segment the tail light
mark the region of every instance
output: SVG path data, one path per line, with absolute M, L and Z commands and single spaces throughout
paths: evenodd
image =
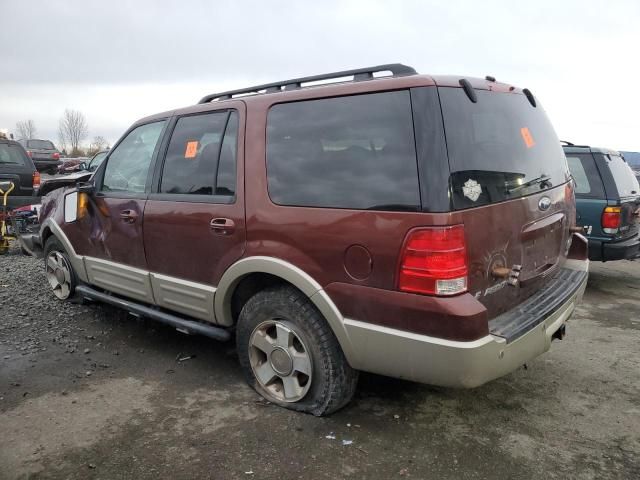
M 602 225 L 603 231 L 608 234 L 613 234 L 617 233 L 621 222 L 621 207 L 606 207 L 603 212 L 601 221 Z
M 60 154 L 57 152 L 56 152 L 52 154 L 52 159 L 57 160 L 61 159 L 60 158 Z
M 463 224 L 454 226 L 421 228 L 410 231 L 405 240 L 401 255 L 398 279 L 398 289 L 405 292 L 433 295 L 453 295 L 465 292 L 467 288 L 467 279 L 468 271 L 464 230 Z
M 40 187 L 41 181 L 41 177 L 40 172 L 36 171 L 34 171 L 32 175 L 32 181 L 33 189 L 39 189 Z

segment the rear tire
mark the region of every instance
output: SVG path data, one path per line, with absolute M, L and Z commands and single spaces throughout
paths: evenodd
M 259 292 L 249 299 L 240 312 L 236 334 L 237 349 L 240 361 L 249 385 L 269 401 L 286 408 L 319 416 L 331 414 L 346 405 L 352 398 L 357 385 L 358 372 L 349 365 L 333 332 L 323 317 L 306 295 L 293 287 L 285 286 L 274 286 Z
M 70 261 L 69 257 L 61 243 L 56 237 L 52 236 L 45 242 L 44 252 L 45 270 L 47 280 L 55 296 L 60 300 L 73 300 L 75 296 L 75 288 L 77 285 L 77 278 Z

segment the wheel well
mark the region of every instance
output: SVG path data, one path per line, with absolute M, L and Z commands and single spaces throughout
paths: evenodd
M 44 249 L 45 244 L 48 239 L 52 234 L 52 232 L 50 228 L 49 227 L 45 227 L 45 228 L 43 231 L 41 236 L 42 240 L 42 248 Z
M 290 285 L 294 287 L 291 283 L 275 275 L 264 273 L 252 273 L 241 279 L 233 292 L 231 302 L 231 312 L 234 324 L 237 322 L 240 312 L 247 301 L 258 292 L 268 287 L 276 285 Z

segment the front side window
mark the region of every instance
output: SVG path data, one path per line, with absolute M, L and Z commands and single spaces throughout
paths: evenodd
M 108 192 L 144 193 L 152 156 L 164 127 L 165 120 L 139 126 L 129 133 L 122 142 L 113 149 L 107 161 L 103 182 L 102 191 Z
M 269 195 L 275 203 L 283 205 L 358 209 L 409 210 L 414 211 L 420 209 L 420 197 L 410 97 L 408 90 L 343 97 L 322 99 L 275 105 L 269 111 L 267 123 L 267 168 Z
M 177 122 L 169 144 L 163 168 L 160 189 L 160 193 L 234 196 L 236 180 L 236 153 L 238 122 L 238 116 L 236 112 L 223 111 L 182 117 Z

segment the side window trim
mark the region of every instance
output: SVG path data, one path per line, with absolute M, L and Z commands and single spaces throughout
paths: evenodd
M 138 199 L 147 198 L 151 190 L 153 175 L 158 154 L 167 134 L 167 129 L 169 121 L 172 117 L 163 117 L 149 122 L 132 125 L 119 139 L 116 143 L 109 151 L 106 157 L 96 171 L 95 183 L 97 196 L 108 198 L 131 198 Z M 131 132 L 140 127 L 164 121 L 164 125 L 154 149 L 147 174 L 144 192 L 107 192 L 102 190 L 104 178 L 108 163 L 112 154 L 127 137 Z
M 205 195 L 162 193 L 161 188 L 162 176 L 170 142 L 178 122 L 181 118 L 211 114 L 216 113 L 227 113 L 218 153 L 219 159 L 232 114 L 235 112 L 240 122 L 241 118 L 240 111 L 234 107 L 223 108 L 196 112 L 172 116 L 167 124 L 161 144 L 161 147 L 158 152 L 155 161 L 153 177 L 151 181 L 151 188 L 149 192 L 149 198 L 158 201 L 169 201 L 195 203 L 235 204 L 237 200 L 237 188 L 233 196 L 227 195 Z M 239 156 L 238 143 L 241 137 L 241 133 L 243 125 L 239 122 L 236 142 L 236 188 L 238 183 L 238 168 Z M 216 166 L 216 181 L 218 175 L 219 161 Z

